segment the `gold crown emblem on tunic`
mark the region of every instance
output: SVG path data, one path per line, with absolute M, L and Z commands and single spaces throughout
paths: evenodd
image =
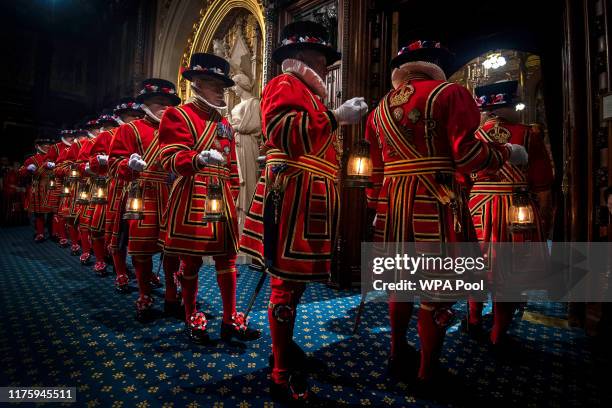
M 497 143 L 503 144 L 507 143 L 511 136 L 511 132 L 506 128 L 496 123 L 493 128 L 488 131 L 487 133 L 492 140 Z
M 400 88 L 393 94 L 391 95 L 390 100 L 390 106 L 392 107 L 399 106 L 404 104 L 408 101 L 415 90 L 411 84 L 406 84 Z

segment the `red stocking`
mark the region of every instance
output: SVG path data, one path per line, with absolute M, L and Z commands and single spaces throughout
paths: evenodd
M 469 312 L 468 323 L 471 325 L 480 325 L 482 320 L 483 302 L 476 301 L 469 298 L 468 302 L 469 308 Z
M 271 378 L 276 384 L 282 384 L 288 382 L 289 354 L 288 355 L 290 342 L 293 338 L 293 331 L 296 315 L 297 306 L 305 287 L 304 283 L 287 281 L 271 277 L 271 289 L 270 304 L 268 310 L 268 315 L 271 335 L 274 360 L 274 367 L 272 371 Z
M 180 262 L 178 257 L 164 254 L 163 259 L 163 266 L 165 281 L 165 301 L 176 302 L 177 300 L 177 287 L 174 278 L 174 274 L 178 271 Z
M 93 237 L 93 246 L 94 254 L 96 258 L 96 262 L 105 262 L 106 253 L 105 248 L 103 235 L 102 237 Z
M 152 265 L 152 260 L 151 256 L 143 256 L 141 257 L 135 258 L 134 257 L 132 261 L 135 269 L 139 290 L 139 297 L 143 299 L 143 296 L 150 296 L 152 290 L 151 285 Z
M 223 319 L 224 323 L 232 323 L 232 317 L 236 312 L 236 267 L 235 265 L 236 257 L 220 256 L 215 256 L 214 258 L 217 275 L 217 281 L 221 294 L 223 305 Z
M 202 261 L 201 257 L 193 257 L 190 256 L 182 258 L 184 265 L 184 271 L 181 279 L 182 295 L 185 308 L 185 316 L 188 323 L 192 314 L 196 312 L 196 304 L 198 288 L 198 274 Z
M 494 302 L 493 307 L 493 317 L 494 321 L 491 333 L 491 342 L 496 345 L 500 339 L 505 335 L 512 321 L 513 315 L 517 305 L 514 303 Z
M 71 241 L 72 245 L 79 245 L 79 233 L 77 229 L 74 225 L 69 225 L 68 229 L 69 231 Z
M 44 235 L 45 223 L 44 216 L 39 214 L 35 216 L 35 226 L 36 234 L 39 235 Z
M 389 313 L 391 329 L 391 356 L 396 357 L 404 351 L 406 346 L 406 334 L 411 318 L 413 308 L 413 304 L 409 302 L 401 302 L 390 300 L 389 303 Z
M 82 253 L 88 253 L 91 251 L 90 234 L 89 230 L 85 229 L 79 229 L 81 241 Z
M 443 340 L 445 331 L 436 324 L 433 317 L 433 310 L 428 310 L 431 306 L 422 304 L 419 310 L 418 319 L 418 331 L 421 348 L 421 359 L 418 377 L 423 380 L 428 380 L 433 376 L 434 370 Z

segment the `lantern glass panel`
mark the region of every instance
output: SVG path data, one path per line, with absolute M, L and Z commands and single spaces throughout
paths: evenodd
M 225 219 L 224 211 L 225 207 L 223 196 L 223 191 L 222 186 L 218 183 L 214 182 L 208 184 L 207 189 L 207 193 L 205 205 L 205 212 L 204 221 L 221 221 Z
M 368 187 L 370 183 L 369 180 L 372 174 L 372 162 L 370 156 L 369 148 L 370 144 L 364 140 L 359 140 L 354 146 L 348 159 L 347 166 L 347 170 L 346 185 L 354 187 Z
M 133 180 L 128 187 L 128 194 L 126 202 L 126 206 L 125 211 L 123 215 L 123 219 L 132 220 L 139 220 L 144 218 L 144 209 L 143 190 L 139 182 Z
M 103 204 L 107 203 L 107 194 L 108 190 L 107 185 L 107 179 L 104 177 L 97 177 L 94 181 L 92 185 L 91 195 L 92 197 L 92 202 L 96 204 Z

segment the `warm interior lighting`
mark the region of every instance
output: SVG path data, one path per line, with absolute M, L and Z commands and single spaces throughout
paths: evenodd
M 494 53 L 487 57 L 483 63 L 482 64 L 485 69 L 496 69 L 506 65 L 506 59 L 499 53 Z

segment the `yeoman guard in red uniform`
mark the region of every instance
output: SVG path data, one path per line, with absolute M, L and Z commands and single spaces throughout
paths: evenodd
M 550 203 L 550 194 L 554 176 L 551 159 L 541 134 L 533 130 L 531 126 L 520 123 L 520 111 L 516 109 L 517 81 L 503 81 L 475 88 L 477 104 L 488 116 L 476 135 L 482 140 L 497 143 L 510 143 L 524 146 L 528 153 L 528 163 L 524 167 L 507 162 L 498 172 L 481 171 L 472 175 L 472 185 L 469 204 L 478 239 L 482 243 L 483 251 L 488 252 L 488 243 L 509 242 L 545 241 L 545 226 L 550 225 L 541 215 L 540 197 L 543 204 Z M 506 332 L 512 321 L 512 317 L 518 305 L 513 302 L 496 302 L 493 293 L 493 324 L 489 339 L 495 350 L 500 353 L 516 351 Z M 533 218 L 528 224 L 519 229 L 512 227 L 511 207 L 518 196 L 523 197 L 532 210 Z M 485 338 L 481 324 L 483 302 L 469 300 L 469 316 L 466 328 L 469 334 L 479 339 Z M 494 279 L 495 271 L 491 270 L 491 278 Z
M 108 179 L 107 192 L 107 202 L 105 209 L 104 243 L 111 255 L 116 276 L 115 283 L 116 290 L 121 293 L 127 293 L 129 281 L 126 259 L 127 255 L 126 248 L 112 246 L 112 235 L 115 224 L 119 222 L 121 199 L 125 184 L 124 180 L 117 176 L 117 167 L 121 161 L 109 159 L 111 144 L 115 137 L 119 132 L 119 127 L 111 137 L 99 138 L 91 151 L 97 154 L 97 165 L 92 163 L 92 168 L 98 168 L 99 173 L 105 173 Z M 113 110 L 113 114 L 119 118 L 120 128 L 140 118 L 144 115 L 141 104 L 131 97 L 126 97 L 121 99 L 119 103 Z
M 110 147 L 110 161 L 116 164 L 116 177 L 125 186 L 123 196 L 118 201 L 126 205 L 131 202 L 129 195 L 131 190 L 136 189 L 140 190 L 141 210 L 142 217 L 125 220 L 123 216 L 117 216 L 115 220 L 115 236 L 120 239 L 116 245 L 118 250 L 123 251 L 122 247 L 126 239 L 122 234 L 127 234 L 127 252 L 131 255 L 135 269 L 139 290 L 139 296 L 136 302 L 136 319 L 141 322 L 149 322 L 153 317 L 152 282 L 154 278 L 152 256 L 161 251 L 160 238 L 161 217 L 166 208 L 168 200 L 170 174 L 161 166 L 158 132 L 159 122 L 165 109 L 170 106 L 177 106 L 181 99 L 177 96 L 174 84 L 165 80 L 152 78 L 143 81 L 142 88 L 136 100 L 145 114 L 144 119 L 138 119 L 120 127 Z M 165 305 L 166 313 L 170 309 L 175 311 L 181 308 L 172 274 L 178 269 L 179 262 L 177 256 L 168 256 L 163 258 L 164 268 L 168 277 L 166 281 L 167 296 Z M 119 214 L 124 214 L 131 208 L 119 207 Z M 116 228 L 123 224 L 125 228 Z
M 334 145 L 335 133 L 339 125 L 357 123 L 368 110 L 363 98 L 352 98 L 333 111 L 325 107 L 327 67 L 340 59 L 340 54 L 330 45 L 325 27 L 313 22 L 296 22 L 285 27 L 282 33 L 282 44 L 273 54 L 274 61 L 281 65 L 283 73 L 270 81 L 264 89 L 261 106 L 265 143 L 267 153 L 265 169 L 260 177 L 252 203 L 247 215 L 242 238 L 242 250 L 264 266 L 271 277 L 271 294 L 268 310 L 268 315 L 272 341 L 272 354 L 271 394 L 276 399 L 288 401 L 309 399 L 309 387 L 303 372 L 305 354 L 293 340 L 293 330 L 298 304 L 308 282 L 327 281 L 329 277 L 338 212 L 339 197 L 336 185 L 338 166 Z
M 373 188 L 367 190 L 369 207 L 376 210 L 374 240 L 378 242 L 462 242 L 475 240 L 465 194 L 459 182 L 474 171 L 499 169 L 510 156 L 521 157 L 522 147 L 485 142 L 477 139 L 474 134 L 479 126 L 480 114 L 472 96 L 468 90 L 457 84 L 447 82 L 443 69 L 451 54 L 436 41 L 415 41 L 400 50 L 397 56 L 391 61 L 393 89 L 381 100 L 378 106 L 369 116 L 366 129 L 366 138 L 370 143 L 373 166 Z M 437 357 L 440 353 L 446 329 L 452 318 L 451 303 L 422 302 L 418 314 L 418 331 L 421 347 L 418 377 L 423 387 L 431 384 Z M 389 303 L 392 342 L 388 368 L 393 376 L 409 380 L 415 376 L 412 367 L 418 364 L 418 356 L 406 340 L 406 333 L 412 314 L 413 302 L 401 302 L 391 293 Z
M 33 216 L 35 229 L 35 242 L 39 243 L 45 240 L 45 220 L 47 215 L 53 211 L 49 203 L 48 191 L 50 170 L 54 168 L 45 163 L 45 158 L 49 149 L 53 144 L 53 140 L 48 138 L 37 138 L 35 142 L 36 153 L 25 160 L 25 161 L 19 172 L 20 177 L 26 177 L 31 176 L 31 182 L 28 200 L 28 211 Z
M 183 264 L 183 272 L 180 278 L 188 335 L 191 340 L 199 343 L 208 341 L 207 322 L 204 314 L 196 310 L 196 302 L 198 286 L 198 272 L 202 264 L 202 256 L 213 256 L 223 304 L 223 320 L 221 324 L 221 338 L 226 339 L 253 340 L 260 337 L 260 333 L 248 327 L 244 314 L 236 311 L 236 260 L 238 248 L 238 230 L 235 203 L 239 190 L 239 176 L 232 128 L 216 109 L 225 108 L 224 89 L 235 84 L 229 77 L 229 63 L 214 54 L 198 53 L 191 56 L 190 67 L 181 73 L 192 85 L 195 100 L 175 108 L 168 108 L 165 112 L 160 125 L 159 135 L 162 163 L 166 171 L 174 173 L 177 177 L 172 187 L 164 221 L 165 233 L 164 256 L 179 256 Z

